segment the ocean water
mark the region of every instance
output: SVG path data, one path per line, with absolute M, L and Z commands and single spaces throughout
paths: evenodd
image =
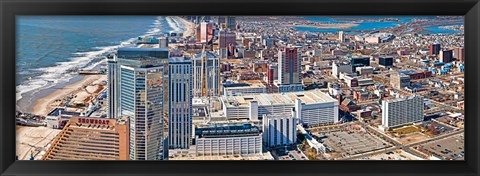
M 181 23 L 170 17 L 144 16 L 17 16 L 16 37 L 16 74 L 17 100 L 21 99 L 23 94 L 27 92 L 39 91 L 71 79 L 77 75 L 72 70 L 87 68 L 92 68 L 105 61 L 104 56 L 119 47 L 127 46 L 139 36 L 154 35 L 159 35 L 173 31 L 179 32 L 185 29 Z
M 319 32 L 332 33 L 336 33 L 342 30 L 347 32 L 345 33 L 357 33 L 352 31 L 358 31 L 377 30 L 391 28 L 396 27 L 404 23 L 412 22 L 414 18 L 436 18 L 433 16 L 425 16 L 421 17 L 415 16 L 346 16 L 339 19 L 326 16 L 320 17 L 309 16 L 305 19 L 325 23 L 355 23 L 359 25 L 349 28 L 332 28 L 326 29 L 310 27 L 294 27 L 300 31 Z M 426 26 L 425 29 L 429 31 L 425 33 L 442 33 L 455 34 L 460 32 L 452 30 L 444 29 L 440 28 L 440 26 Z M 398 21 L 383 21 L 375 22 L 367 21 L 353 22 L 353 20 L 364 19 L 374 19 L 376 18 L 398 18 Z
M 443 26 L 430 26 L 423 28 L 429 32 L 424 32 L 422 33 L 427 33 L 444 34 L 456 34 L 460 33 L 460 32 L 456 30 L 446 29 L 441 27 Z M 457 25 L 462 25 L 460 24 L 459 24 Z

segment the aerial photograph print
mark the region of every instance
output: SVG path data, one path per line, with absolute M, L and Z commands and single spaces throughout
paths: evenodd
M 79 16 L 20 16 L 16 16 L 16 56 L 15 60 L 16 106 L 16 160 L 465 160 L 464 139 L 464 59 L 464 16 Z

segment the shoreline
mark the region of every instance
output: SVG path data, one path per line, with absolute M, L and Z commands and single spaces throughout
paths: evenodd
M 35 107 L 36 106 L 38 106 L 38 100 L 48 98 L 46 97 L 51 96 L 54 94 L 63 93 L 59 91 L 61 90 L 65 91 L 64 89 L 68 86 L 79 83 L 87 77 L 92 76 L 99 76 L 97 75 L 74 75 L 74 76 L 70 78 L 65 81 L 60 81 L 54 85 L 50 87 L 44 88 L 37 91 L 33 91 L 25 92 L 20 99 L 16 101 L 16 110 L 25 113 L 29 113 L 37 115 L 44 115 L 42 114 L 34 114 L 39 112 L 40 111 L 38 107 Z M 94 70 L 98 70 L 101 66 L 101 64 L 99 64 L 92 68 Z M 47 111 L 46 114 L 50 110 L 40 110 L 42 111 Z M 34 106 L 36 110 L 35 112 L 34 110 Z M 48 109 L 48 107 L 45 107 L 45 109 Z
M 185 38 L 193 36 L 195 29 L 194 31 L 195 27 L 195 24 L 192 22 L 190 22 L 186 20 L 183 18 L 176 16 L 174 18 L 183 24 L 185 28 L 185 31 L 183 31 L 183 37 L 185 37 Z
M 88 85 L 94 82 L 102 79 L 102 76 L 107 77 L 104 75 L 84 75 L 83 78 L 78 81 L 68 83 L 62 87 L 54 91 L 49 94 L 42 97 L 37 98 L 32 104 L 31 109 L 32 107 L 31 113 L 34 114 L 45 116 L 57 105 L 60 100 L 64 99 L 66 96 L 71 95 L 78 91 L 80 91 L 83 87 Z
M 30 91 L 23 94 L 21 99 L 17 100 L 16 110 L 23 112 L 26 112 L 31 113 L 35 104 L 35 102 L 39 99 L 43 98 L 53 93 L 57 90 L 62 88 L 66 86 L 82 80 L 84 76 L 78 75 L 68 79 L 66 82 L 62 82 L 51 87 L 45 88 L 38 91 Z

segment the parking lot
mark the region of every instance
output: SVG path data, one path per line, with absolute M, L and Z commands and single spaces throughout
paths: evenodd
M 348 155 L 353 155 L 377 150 L 386 148 L 391 145 L 375 136 L 369 134 L 363 131 L 353 130 L 338 130 L 336 131 L 322 132 L 317 135 L 325 137 L 320 141 L 323 141 L 326 146 L 331 147 L 338 153 L 345 156 Z
M 438 158 L 445 160 L 464 160 L 464 140 L 462 136 L 461 135 L 457 135 L 455 136 L 454 136 L 439 140 L 427 143 L 419 146 L 418 149 L 420 151 L 430 155 L 431 154 Z

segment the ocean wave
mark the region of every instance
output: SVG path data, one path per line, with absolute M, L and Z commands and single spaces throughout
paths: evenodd
M 183 31 L 183 24 L 179 23 L 175 18 L 167 16 L 166 18 L 165 18 L 168 24 L 173 30 L 169 31 L 172 32 L 179 32 Z
M 161 20 L 164 17 L 157 17 L 157 18 L 154 22 L 150 27 L 151 27 L 146 33 L 146 34 L 142 36 L 154 35 L 158 35 L 161 31 L 162 26 L 163 28 L 163 24 Z
M 77 52 L 71 54 L 74 56 L 65 62 L 58 62 L 53 66 L 35 69 L 32 71 L 38 71 L 42 73 L 38 76 L 32 77 L 22 83 L 16 87 L 16 99 L 17 101 L 21 99 L 23 94 L 29 92 L 36 93 L 42 90 L 52 87 L 61 82 L 66 82 L 77 75 L 79 74 L 75 73 L 80 69 L 92 69 L 100 64 L 105 62 L 104 56 L 112 52 L 116 49 L 120 47 L 124 47 L 129 45 L 137 39 L 135 38 L 131 38 L 121 42 L 117 45 L 100 47 L 92 47 L 93 51 Z M 159 18 L 152 23 L 153 27 L 151 28 L 142 36 L 146 36 L 159 33 L 163 25 Z
M 33 71 L 38 71 L 43 73 L 38 76 L 32 78 L 17 86 L 17 93 L 16 97 L 17 101 L 21 99 L 23 93 L 34 91 L 33 94 L 41 90 L 52 87 L 61 82 L 65 82 L 77 75 L 76 71 L 80 69 L 91 69 L 95 66 L 101 63 L 105 59 L 101 59 L 105 54 L 111 52 L 115 49 L 123 45 L 115 45 L 117 46 L 98 47 L 96 51 L 81 52 L 73 53 L 78 56 L 72 58 L 68 61 L 64 62 L 58 62 L 53 66 L 41 68 L 34 69 Z M 86 66 L 97 59 L 98 61 L 87 67 Z

